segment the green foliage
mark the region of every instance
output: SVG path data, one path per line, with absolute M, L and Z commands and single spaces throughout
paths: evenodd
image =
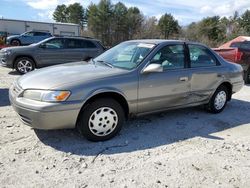
M 82 6 L 80 3 L 73 3 L 75 4 L 70 4 L 68 7 L 65 5 L 64 4 L 60 5 L 57 6 L 53 14 L 53 19 L 57 22 L 69 23 L 73 23 L 78 24 L 83 27 L 86 25 L 87 19 L 86 11 Z
M 248 35 L 250 35 L 250 10 L 247 10 L 241 17 L 239 21 L 241 27 L 245 30 Z
M 55 10 L 53 14 L 53 18 L 56 22 L 60 22 L 64 23 L 67 22 L 68 13 L 66 5 L 62 4 L 64 5 L 58 5 Z
M 143 20 L 143 16 L 139 9 L 136 7 L 130 7 L 128 10 L 127 16 L 128 26 L 128 39 L 132 39 L 137 38 L 138 34 L 138 32 L 140 32 L 141 27 Z
M 165 39 L 168 39 L 171 35 L 176 34 L 179 32 L 180 27 L 177 20 L 175 20 L 173 16 L 170 14 L 165 13 L 167 14 L 164 15 L 160 18 L 158 26 L 159 26 L 161 32 L 164 36 Z
M 187 26 L 181 27 L 173 15 L 166 13 L 158 20 L 154 17 L 145 17 L 138 7 L 127 7 L 121 2 L 114 4 L 109 0 L 100 0 L 98 4 L 91 3 L 85 10 L 80 3 L 75 3 L 68 6 L 64 5 L 58 5 L 55 10 L 53 15 L 53 19 L 58 22 L 76 23 L 82 26 L 82 33 L 99 39 L 107 46 L 112 46 L 126 40 L 137 39 L 144 38 L 142 39 L 159 38 L 169 39 L 167 38 L 184 39 L 204 43 L 211 47 L 216 47 L 225 42 L 241 35 L 250 35 L 250 11 L 248 10 L 240 16 L 238 12 L 235 12 L 231 17 L 222 17 L 216 16 L 204 18 L 200 21 L 191 23 Z
M 143 17 L 139 9 L 135 7 L 127 8 L 123 3 L 119 2 L 114 5 L 108 0 L 101 0 L 98 5 L 92 4 L 88 7 L 88 27 L 93 33 L 95 37 L 101 39 L 104 45 L 111 46 L 118 43 L 122 42 L 122 41 L 135 38 L 139 31 L 140 31 L 141 25 L 143 21 Z

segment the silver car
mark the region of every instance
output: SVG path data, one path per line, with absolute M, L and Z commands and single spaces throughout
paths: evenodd
M 81 62 L 65 64 L 34 71 L 23 76 L 14 82 L 9 91 L 9 97 L 13 107 L 24 123 L 37 129 L 50 129 L 77 128 L 81 134 L 91 141 L 101 141 L 109 139 L 116 135 L 121 129 L 124 121 L 131 116 L 137 116 L 172 109 L 203 105 L 212 113 L 220 113 L 225 107 L 227 102 L 231 100 L 232 94 L 240 90 L 244 84 L 243 79 L 241 66 L 227 62 L 214 52 L 202 44 L 192 43 L 181 41 L 159 40 L 137 40 L 124 42 L 112 48 L 96 58 L 86 62 Z

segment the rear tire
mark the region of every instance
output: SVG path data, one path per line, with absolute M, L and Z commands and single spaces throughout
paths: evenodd
M 229 96 L 228 88 L 223 85 L 221 85 L 216 91 L 213 95 L 209 102 L 206 106 L 207 110 L 212 113 L 216 114 L 222 112 L 226 106 Z
M 76 128 L 77 128 L 80 133 L 81 134 L 86 138 L 91 141 L 104 141 L 110 139 L 119 133 L 125 120 L 125 116 L 124 111 L 121 105 L 115 100 L 111 98 L 99 98 L 101 99 L 97 99 L 84 107 L 80 113 L 79 116 Z
M 35 65 L 34 61 L 30 58 L 26 57 L 23 57 L 19 58 L 16 60 L 14 65 L 15 65 L 14 67 L 18 73 L 23 74 L 25 74 L 29 72 L 34 70 L 35 69 Z

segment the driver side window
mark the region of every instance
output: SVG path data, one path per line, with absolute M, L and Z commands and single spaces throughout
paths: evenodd
M 45 44 L 45 48 L 48 49 L 60 49 L 64 48 L 64 44 L 62 39 L 54 39 L 50 40 L 44 43 Z
M 178 69 L 184 68 L 185 63 L 184 46 L 180 44 L 176 44 L 178 45 L 168 45 L 159 50 L 153 58 L 152 57 L 151 64 L 161 64 L 163 68 L 163 70 L 167 70 Z
M 31 36 L 29 37 L 34 36 L 34 32 L 28 32 L 23 35 L 25 36 Z

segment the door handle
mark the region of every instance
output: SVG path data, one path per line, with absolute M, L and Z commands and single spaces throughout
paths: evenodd
M 184 82 L 188 81 L 188 77 L 180 77 L 180 81 Z

